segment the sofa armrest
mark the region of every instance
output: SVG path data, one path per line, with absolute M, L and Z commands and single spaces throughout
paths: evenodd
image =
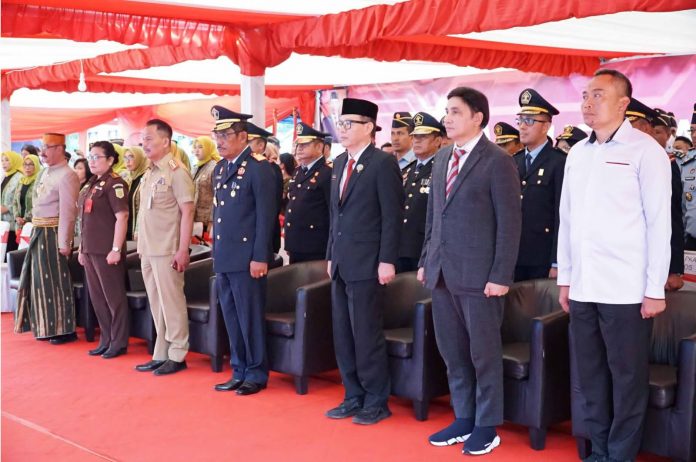
M 568 331 L 570 317 L 565 311 L 559 310 L 532 319 L 530 346 L 530 358 L 529 375 L 531 398 L 529 410 L 535 414 L 534 425 L 541 427 L 570 415 L 570 365 Z
M 209 299 L 209 280 L 212 273 L 212 259 L 206 259 L 191 263 L 184 273 L 184 291 L 186 299 L 190 301 L 203 301 Z
M 278 313 L 294 311 L 295 307 L 297 282 L 297 274 L 298 268 L 291 265 L 270 270 L 267 277 L 267 294 L 265 310 L 266 313 Z
M 334 367 L 335 361 L 333 338 L 331 289 L 331 279 L 326 279 L 299 287 L 296 291 L 295 339 L 302 339 L 294 344 L 294 348 L 303 348 L 303 351 L 298 351 L 294 356 L 295 360 L 299 361 L 295 366 L 298 370 L 304 363 L 304 373 L 312 373 Z M 300 361 L 303 357 L 305 361 Z M 332 367 L 327 367 L 328 363 Z
M 675 405 L 673 410 L 669 434 L 672 441 L 671 445 L 673 453 L 671 457 L 681 460 L 691 460 L 696 454 L 696 398 L 696 333 L 681 340 L 679 344 L 677 385 Z
M 11 279 L 19 279 L 27 251 L 26 249 L 20 249 L 22 250 L 17 250 L 7 253 L 8 274 Z

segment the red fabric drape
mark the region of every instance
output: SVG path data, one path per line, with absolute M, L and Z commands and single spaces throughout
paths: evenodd
M 209 111 L 213 105 L 221 105 L 236 111 L 241 110 L 241 101 L 239 96 L 226 96 L 217 98 L 139 107 L 98 109 L 50 109 L 11 107 L 11 131 L 13 140 L 23 140 L 40 138 L 42 134 L 48 132 L 71 133 L 83 131 L 101 124 L 118 119 L 123 131 L 124 138 L 128 138 L 132 133 L 139 132 L 147 120 L 154 117 L 160 118 L 171 124 L 175 131 L 190 136 L 199 136 L 210 132 L 215 123 Z M 297 92 L 291 97 L 266 98 L 265 110 L 266 114 L 265 126 L 272 126 L 274 112 L 281 119 L 292 114 L 293 108 L 298 107 L 305 123 L 312 124 L 314 120 L 314 91 Z
M 434 36 L 440 36 L 497 30 L 529 26 L 572 18 L 581 18 L 625 11 L 661 12 L 694 9 L 694 0 L 625 0 L 603 1 L 571 0 L 560 1 L 554 0 L 468 0 L 412 0 L 391 5 L 378 5 L 331 15 L 326 15 L 276 24 L 269 27 L 273 42 L 280 48 L 293 49 L 300 47 L 322 48 L 327 47 L 363 45 L 382 38 L 407 37 L 424 34 Z

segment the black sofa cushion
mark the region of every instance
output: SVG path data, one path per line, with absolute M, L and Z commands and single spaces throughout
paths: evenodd
M 529 375 L 530 349 L 529 343 L 525 342 L 519 342 L 517 343 L 508 343 L 502 345 L 503 355 L 503 366 L 504 376 L 510 378 L 520 380 L 527 379 Z
M 192 301 L 187 301 L 188 320 L 204 324 L 208 322 L 210 309 L 208 300 L 201 301 Z
M 295 312 L 282 312 L 278 313 L 265 313 L 266 325 L 267 334 L 291 338 L 294 336 L 295 318 Z
M 147 308 L 147 295 L 145 291 L 127 291 L 127 295 L 128 303 L 129 307 L 139 310 Z
M 406 359 L 411 358 L 413 351 L 413 328 L 397 328 L 395 329 L 388 329 L 384 330 L 384 333 L 387 345 L 387 352 L 389 356 Z
M 676 388 L 677 384 L 677 371 L 676 367 L 667 365 L 651 364 L 649 367 L 649 385 L 650 389 L 649 400 L 649 405 L 656 408 L 661 409 L 672 407 L 675 401 Z

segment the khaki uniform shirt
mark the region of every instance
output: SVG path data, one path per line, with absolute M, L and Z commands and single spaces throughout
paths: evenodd
M 79 208 L 81 215 L 81 251 L 86 254 L 93 254 L 106 255 L 112 250 L 116 220 L 116 213 L 123 212 L 128 212 L 128 186 L 119 174 L 111 171 L 98 178 L 94 175 L 80 193 L 79 202 Z
M 179 246 L 181 216 L 180 205 L 189 202 L 193 202 L 194 194 L 194 186 L 190 173 L 181 162 L 174 159 L 170 153 L 156 162 L 151 162 L 149 167 L 143 175 L 140 187 L 140 206 L 138 214 L 138 235 L 137 252 L 143 257 L 174 255 L 177 251 Z
M 79 180 L 76 173 L 66 164 L 48 167 L 40 172 L 33 190 L 33 218 L 50 218 L 59 217 L 58 236 L 58 242 L 59 248 L 72 248 L 74 238 L 75 222 L 77 215 L 77 200 L 79 192 Z

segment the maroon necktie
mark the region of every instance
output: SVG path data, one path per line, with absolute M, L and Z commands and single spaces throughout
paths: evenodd
M 343 199 L 347 189 L 351 175 L 352 175 L 353 167 L 356 161 L 352 158 L 350 158 L 348 163 L 345 181 L 342 189 L 340 198 Z

